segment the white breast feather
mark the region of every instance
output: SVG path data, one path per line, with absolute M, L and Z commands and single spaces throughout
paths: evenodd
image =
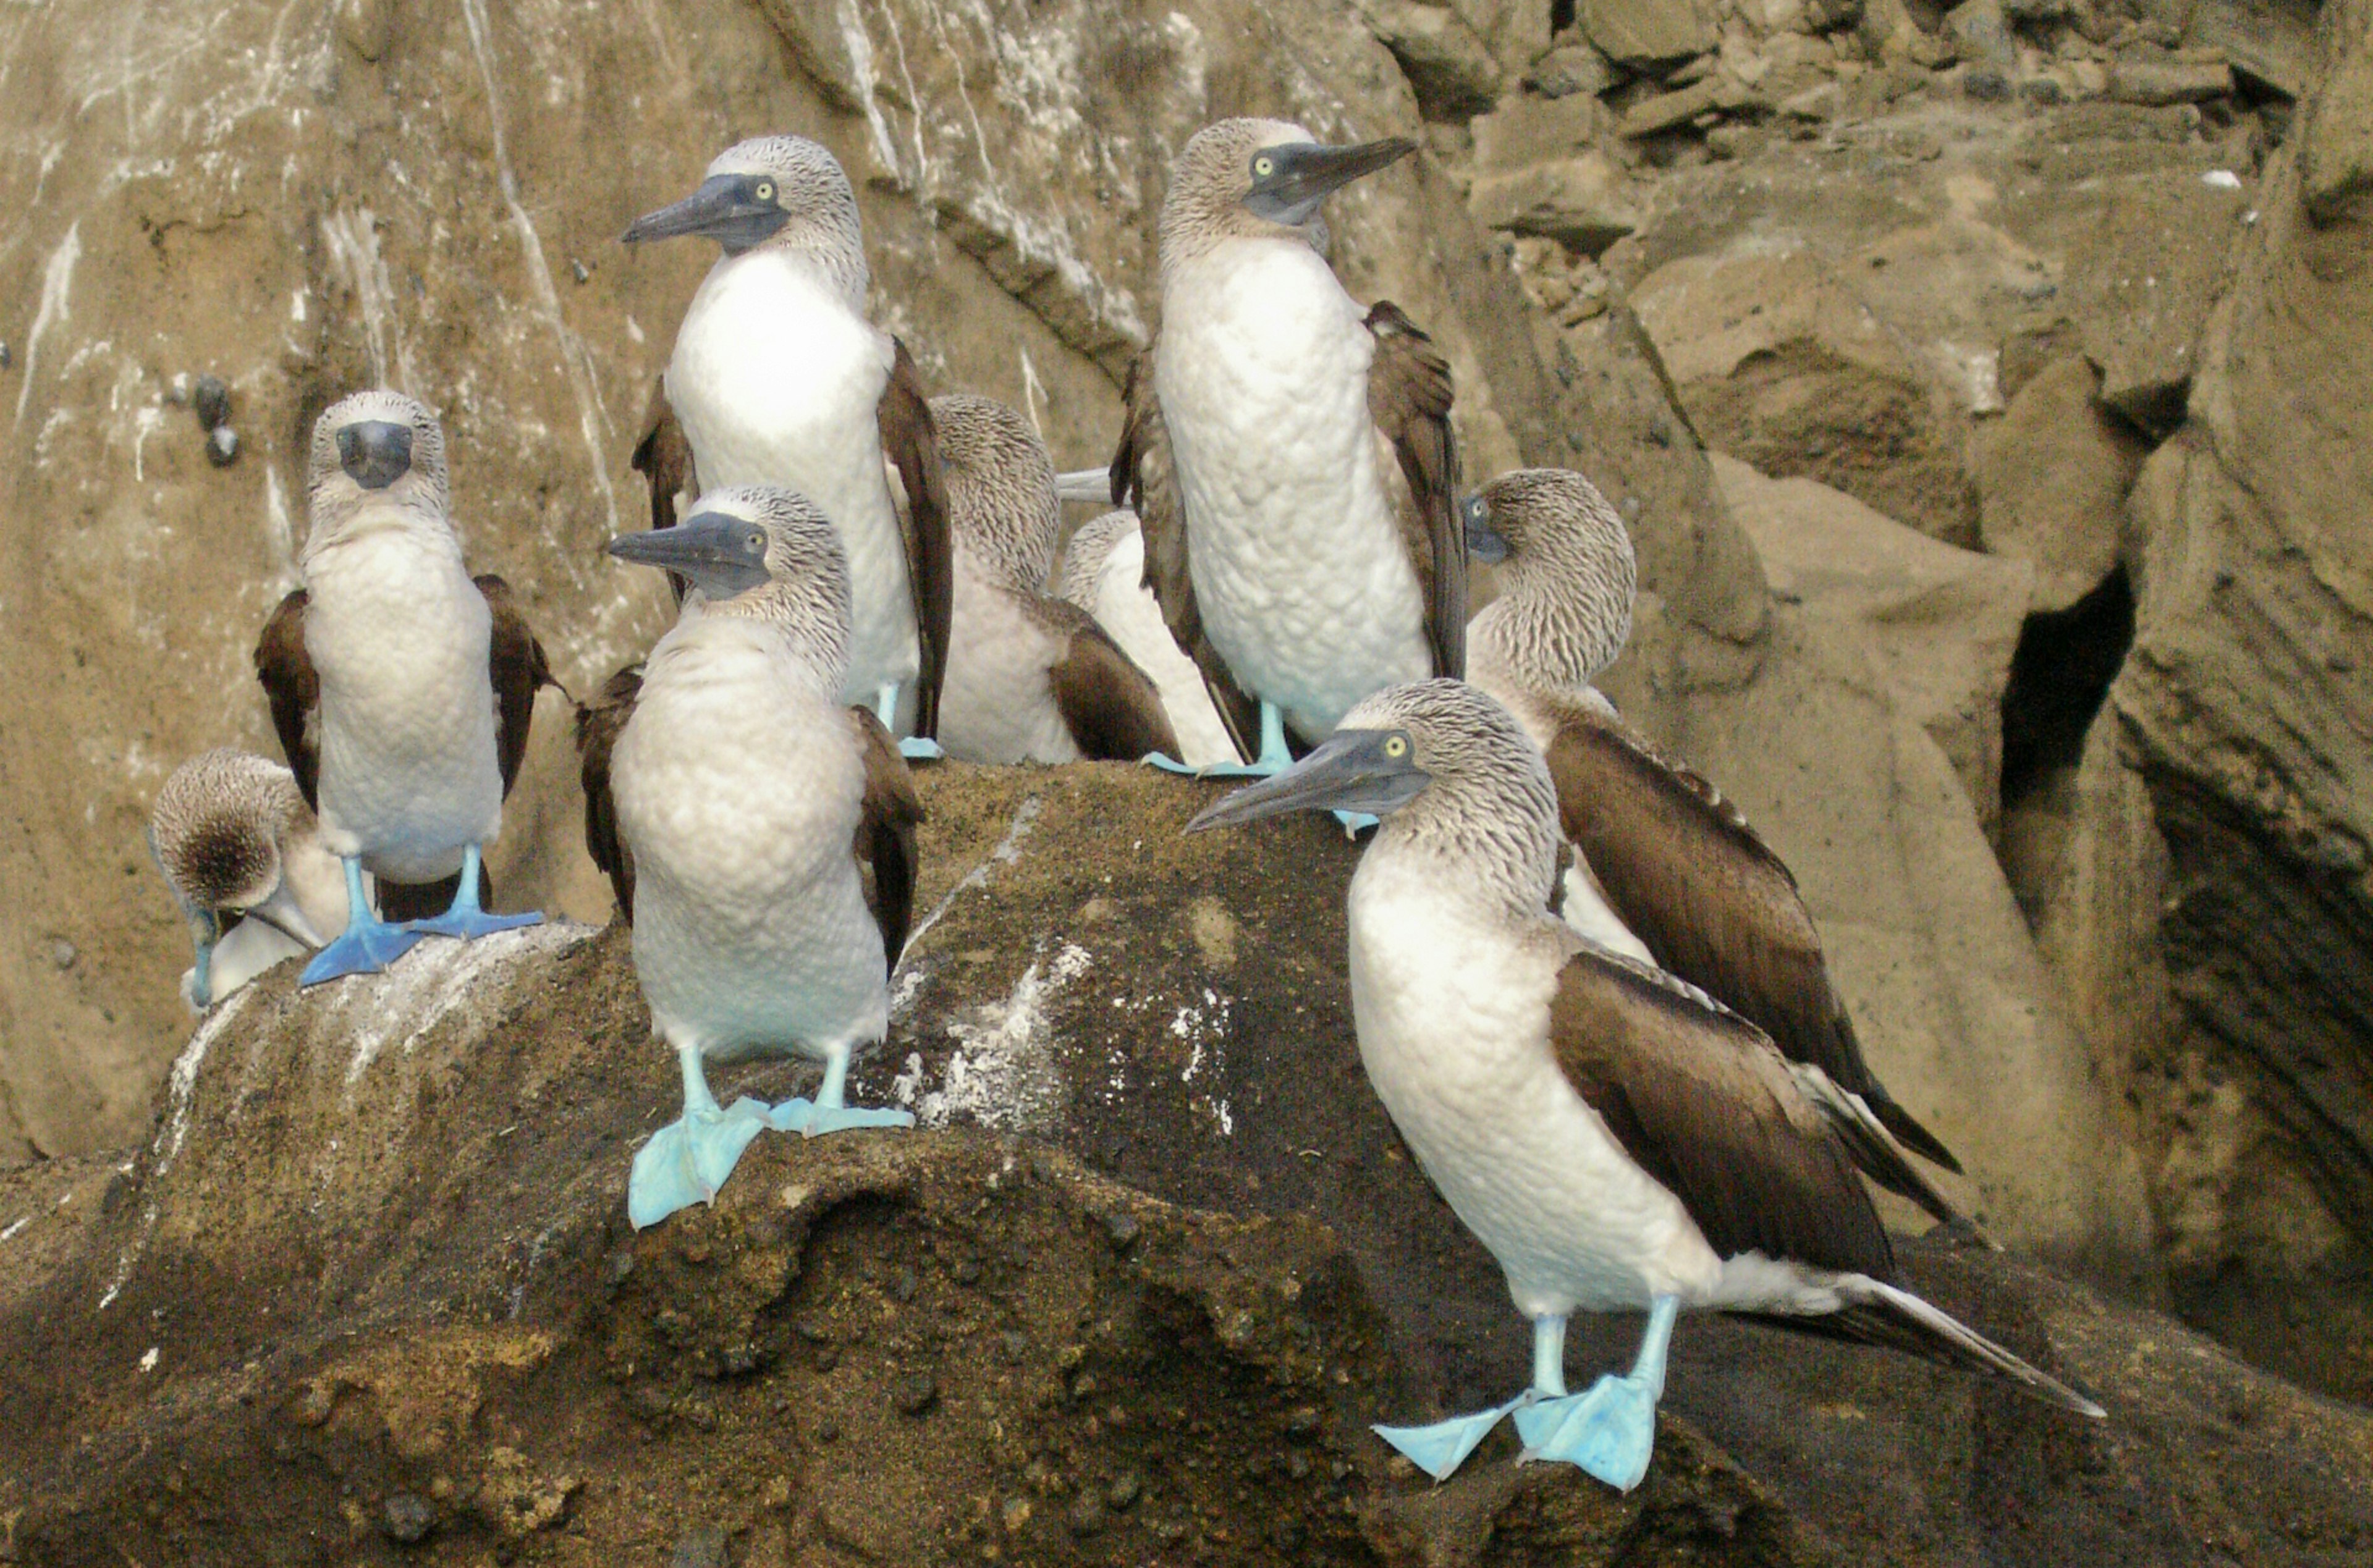
M 1063 762 L 1078 761 L 1081 755 L 1057 707 L 1047 671 L 1067 651 L 1068 642 L 1027 612 L 1012 591 L 986 580 L 958 543 L 948 666 L 942 691 L 938 738 L 952 758 L 981 763 Z
M 1132 528 L 1116 540 L 1096 580 L 1094 602 L 1084 607 L 1129 657 L 1155 681 L 1165 710 L 1184 752 L 1181 761 L 1197 767 L 1236 761 L 1238 758 L 1194 662 L 1179 649 L 1162 616 L 1158 601 L 1143 584 L 1144 552 L 1141 533 Z

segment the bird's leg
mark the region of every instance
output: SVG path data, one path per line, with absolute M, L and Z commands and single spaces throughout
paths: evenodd
M 678 1041 L 685 1109 L 678 1121 L 656 1132 L 635 1155 L 628 1185 L 628 1216 L 636 1228 L 644 1228 L 695 1202 L 711 1202 L 749 1144 L 766 1125 L 764 1105 L 746 1098 L 721 1110 L 707 1084 L 699 1045 Z
M 836 1041 L 827 1055 L 824 1077 L 813 1103 L 798 1097 L 775 1107 L 769 1116 L 770 1124 L 782 1131 L 798 1131 L 808 1136 L 861 1128 L 909 1128 L 916 1122 L 912 1112 L 898 1109 L 851 1108 L 845 1104 L 845 1086 L 852 1050 L 849 1040 Z
M 1374 1426 L 1374 1431 L 1437 1481 L 1448 1479 L 1501 1421 L 1514 1411 L 1524 1420 L 1524 1408 L 1541 1399 L 1564 1395 L 1562 1352 L 1566 1319 L 1561 1316 L 1546 1315 L 1535 1318 L 1535 1368 L 1533 1388 L 1508 1402 L 1479 1412 L 1420 1427 Z
M 540 924 L 544 917 L 539 912 L 496 916 L 483 912 L 480 902 L 481 848 L 474 842 L 465 845 L 460 884 L 451 905 L 444 915 L 407 923 L 403 929 L 419 935 L 448 936 L 467 941 L 499 932 Z
M 1272 776 L 1292 765 L 1292 759 L 1286 737 L 1281 711 L 1273 703 L 1264 699 L 1259 705 L 1261 716 L 1261 743 L 1258 756 L 1250 763 L 1221 763 L 1197 768 L 1160 753 L 1150 753 L 1143 761 L 1148 764 L 1167 772 L 1206 778 L 1248 777 L 1262 778 Z
M 348 922 L 344 934 L 314 956 L 300 975 L 300 986 L 310 986 L 349 974 L 381 972 L 419 940 L 420 933 L 409 927 L 389 924 L 379 918 L 364 889 L 359 857 L 342 857 L 347 890 Z M 474 881 L 466 884 L 474 894 Z
M 1526 1443 L 1525 1459 L 1565 1460 L 1620 1491 L 1629 1492 L 1643 1479 L 1653 1451 L 1656 1406 L 1663 1391 L 1669 1342 L 1678 1304 L 1675 1295 L 1655 1296 L 1632 1371 L 1625 1376 L 1604 1376 L 1583 1395 L 1542 1400 L 1517 1412 L 1517 1427 Z
M 903 683 L 883 683 L 877 695 L 875 712 L 884 728 L 893 735 L 896 734 L 899 700 L 903 691 Z M 911 761 L 934 761 L 943 759 L 945 754 L 936 740 L 920 737 L 906 737 L 896 741 L 901 756 Z

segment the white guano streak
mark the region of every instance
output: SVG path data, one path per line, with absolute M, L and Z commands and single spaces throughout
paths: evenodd
M 45 266 L 41 301 L 26 341 L 26 355 L 19 393 L 15 411 L 15 424 L 20 426 L 35 380 L 41 347 L 46 334 L 54 325 L 70 318 L 69 297 L 73 273 L 80 255 L 79 219 L 75 220 Z

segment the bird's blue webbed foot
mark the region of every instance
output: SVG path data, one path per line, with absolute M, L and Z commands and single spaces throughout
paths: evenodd
M 540 924 L 544 917 L 537 912 L 497 916 L 482 911 L 478 893 L 481 854 L 478 844 L 466 845 L 460 884 L 453 903 L 444 915 L 408 922 L 402 929 L 416 935 L 446 936 L 466 941 L 500 932 Z
M 1264 700 L 1260 704 L 1262 738 L 1259 755 L 1250 763 L 1217 763 L 1197 768 L 1159 752 L 1146 755 L 1143 762 L 1166 772 L 1201 778 L 1268 778 L 1292 766 L 1292 759 L 1285 736 L 1281 713 L 1274 704 Z
M 1526 1395 L 1486 1411 L 1422 1426 L 1398 1427 L 1376 1424 L 1371 1430 L 1437 1481 L 1448 1479 L 1502 1419 L 1525 1403 Z
M 874 709 L 876 715 L 885 729 L 895 735 L 899 700 L 902 689 L 900 683 L 887 683 L 879 688 Z M 898 739 L 896 745 L 902 758 L 910 761 L 937 761 L 945 759 L 944 749 L 933 738 L 911 736 Z
M 849 1062 L 848 1049 L 841 1045 L 828 1055 L 824 1079 L 813 1102 L 801 1096 L 777 1105 L 767 1113 L 768 1124 L 779 1131 L 797 1132 L 810 1137 L 845 1131 L 871 1128 L 911 1128 L 915 1123 L 913 1113 L 900 1109 L 848 1107 L 845 1102 L 845 1082 Z
M 766 1105 L 746 1097 L 721 1109 L 706 1084 L 700 1054 L 696 1047 L 679 1047 L 684 1086 L 684 1111 L 677 1121 L 657 1131 L 636 1154 L 631 1168 L 627 1198 L 630 1222 L 640 1230 L 693 1203 L 712 1202 L 752 1140 L 767 1126 Z
M 300 975 L 299 986 L 310 986 L 352 974 L 382 972 L 419 940 L 419 934 L 408 927 L 391 924 L 378 918 L 362 886 L 359 860 L 349 856 L 343 861 L 347 885 L 349 917 L 345 932 L 313 956 Z
M 1571 1462 L 1618 1491 L 1629 1492 L 1642 1481 L 1653 1453 L 1656 1406 L 1663 1391 L 1666 1356 L 1677 1300 L 1664 1295 L 1655 1299 L 1638 1360 L 1630 1375 L 1603 1376 L 1584 1394 L 1542 1400 L 1517 1412 L 1516 1424 L 1526 1445 L 1524 1458 Z

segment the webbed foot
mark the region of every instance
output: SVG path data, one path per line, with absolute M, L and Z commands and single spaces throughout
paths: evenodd
M 1360 832 L 1379 825 L 1380 819 L 1370 814 L 1353 811 L 1335 810 L 1331 814 L 1345 829 L 1347 839 L 1355 839 Z
M 468 941 L 504 931 L 540 924 L 544 918 L 539 912 L 508 915 L 486 914 L 479 901 L 481 854 L 478 844 L 465 845 L 463 864 L 454 901 L 444 915 L 407 922 L 402 929 L 422 935 L 437 935 Z
M 1268 778 L 1292 766 L 1292 759 L 1285 736 L 1281 711 L 1266 700 L 1260 703 L 1262 736 L 1259 755 L 1249 763 L 1227 762 L 1196 768 L 1161 753 L 1149 754 L 1142 761 L 1163 771 L 1203 778 Z
M 1658 1390 L 1642 1377 L 1607 1375 L 1600 1378 L 1586 1393 L 1540 1401 L 1516 1412 L 1516 1426 L 1526 1446 L 1522 1460 L 1561 1460 L 1573 1464 L 1617 1490 L 1629 1493 L 1642 1481 L 1653 1452 Z
M 917 1120 L 909 1110 L 887 1108 L 868 1108 L 815 1104 L 803 1098 L 796 1098 L 773 1107 L 767 1114 L 767 1123 L 780 1132 L 799 1132 L 808 1138 L 849 1130 L 874 1128 L 911 1128 Z
M 1486 1411 L 1422 1426 L 1397 1427 L 1376 1424 L 1371 1430 L 1436 1481 L 1447 1480 L 1501 1421 L 1526 1401 L 1521 1398 Z
M 407 927 L 389 924 L 368 916 L 352 923 L 342 935 L 314 955 L 301 973 L 298 984 L 308 987 L 349 975 L 381 972 L 421 939 L 418 933 Z
M 637 1229 L 644 1228 L 693 1203 L 712 1202 L 749 1144 L 767 1124 L 765 1106 L 745 1097 L 721 1111 L 711 1100 L 707 1107 L 687 1107 L 684 1117 L 655 1132 L 636 1154 L 631 1169 L 627 1201 L 630 1221 Z
M 898 740 L 897 747 L 902 758 L 910 761 L 940 761 L 945 758 L 946 752 L 936 740 L 919 737 L 907 737 Z

